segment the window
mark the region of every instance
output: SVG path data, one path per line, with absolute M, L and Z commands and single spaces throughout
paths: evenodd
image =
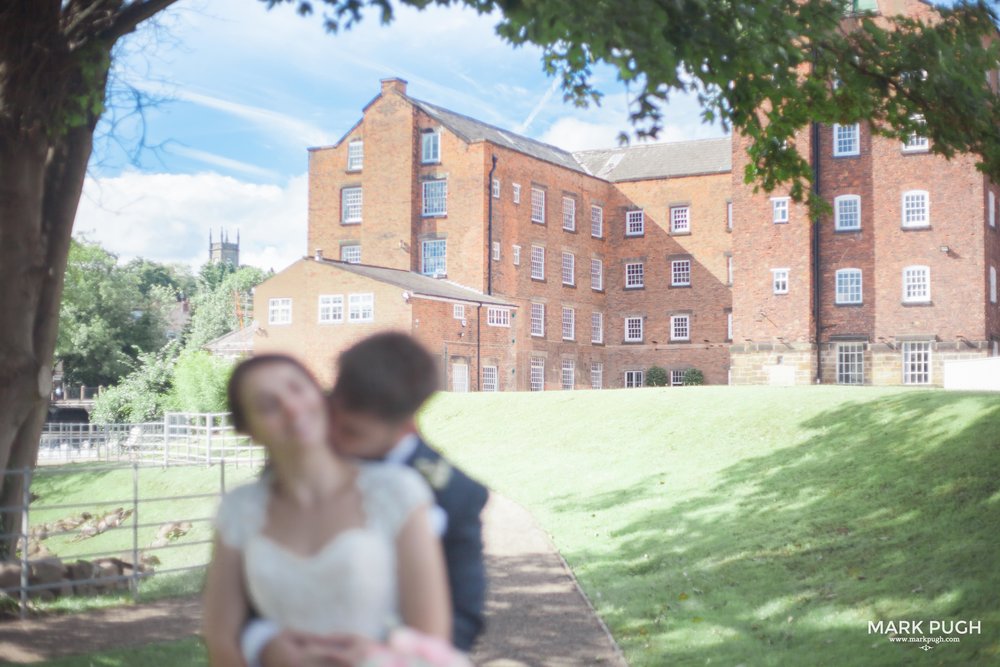
M 572 308 L 564 307 L 562 310 L 562 340 L 571 341 L 575 340 L 575 310 Z
M 771 198 L 772 208 L 772 221 L 776 224 L 783 224 L 789 222 L 789 210 L 790 198 L 787 197 Z
M 532 357 L 530 360 L 530 391 L 544 391 L 545 359 L 538 357 Z
M 727 230 L 732 231 L 733 227 L 733 202 L 727 202 Z
M 734 266 L 733 256 L 729 255 L 727 258 L 727 279 L 728 285 L 733 286 L 734 274 L 733 272 Z
M 442 239 L 422 241 L 421 271 L 424 275 L 437 276 L 443 276 L 447 274 L 446 253 L 446 240 Z
M 499 261 L 501 258 L 501 244 L 498 242 L 493 242 L 492 247 L 492 261 Z
M 639 317 L 630 317 L 625 319 L 625 342 L 641 342 L 643 339 L 643 318 Z
M 926 152 L 929 148 L 929 142 L 927 137 L 921 135 L 917 130 L 908 135 L 903 144 L 903 148 L 904 152 Z M 913 121 L 920 125 L 924 125 L 926 120 L 921 116 L 914 116 Z
M 861 269 L 850 268 L 838 270 L 835 274 L 836 290 L 835 302 L 838 304 L 859 304 L 863 303 L 862 289 L 862 273 Z
M 671 316 L 670 320 L 671 328 L 671 340 L 680 341 L 686 341 L 690 340 L 690 315 L 684 314 Z
M 733 341 L 733 313 L 731 312 L 727 312 L 727 325 L 726 340 Z
M 567 231 L 575 231 L 575 200 L 570 197 L 563 197 L 563 202 L 562 225 L 563 229 Z
M 572 253 L 564 252 L 562 255 L 562 284 L 565 285 L 571 286 L 575 285 L 575 257 Z
M 644 371 L 625 371 L 625 388 L 640 388 L 644 386 Z
M 572 359 L 562 359 L 561 376 L 561 388 L 564 390 L 570 390 L 574 389 L 575 381 L 575 361 Z
M 485 366 L 482 368 L 481 391 L 486 392 L 498 392 L 498 370 L 496 366 Z
M 363 164 L 363 142 L 360 140 L 356 140 L 348 143 L 348 150 L 347 167 L 348 171 L 361 171 Z
M 520 203 L 521 188 L 520 184 L 514 183 L 512 186 L 512 195 L 513 203 L 518 204 Z
M 996 304 L 998 301 L 998 285 L 997 270 L 995 266 L 991 266 L 989 270 L 989 294 L 990 302 Z
M 544 337 L 545 311 L 545 305 L 540 303 L 531 303 L 530 320 L 530 331 L 532 336 L 540 337 Z
M 835 231 L 855 231 L 861 229 L 860 201 L 860 196 L 854 195 L 843 195 L 835 198 L 834 202 L 835 220 Z
M 331 323 L 341 323 L 344 319 L 344 301 L 342 295 L 320 295 L 318 301 L 318 320 L 320 324 Z
M 599 291 L 603 289 L 603 262 L 599 259 L 592 259 L 591 264 L 591 284 L 592 290 Z
M 423 197 L 422 214 L 424 217 L 443 216 L 447 213 L 447 180 L 433 180 L 423 182 Z
M 501 327 L 510 327 L 510 316 L 511 312 L 508 308 L 496 307 L 488 307 L 487 314 L 487 322 L 488 326 Z
M 545 224 L 545 191 L 537 188 L 532 188 L 531 199 L 531 219 L 532 223 Z
M 469 368 L 468 364 L 459 362 L 452 363 L 452 391 L 457 392 L 464 393 L 469 391 Z
M 644 234 L 644 210 L 633 210 L 626 213 L 626 236 L 640 236 Z
M 492 196 L 495 198 L 500 198 L 501 194 L 501 183 L 499 179 L 492 179 Z
M 603 238 L 603 209 L 601 206 L 593 205 L 591 207 L 591 236 L 595 238 Z
M 628 263 L 626 266 L 626 279 L 625 288 L 640 288 L 644 286 L 644 265 L 641 263 Z
M 675 369 L 670 371 L 670 386 L 683 386 L 686 370 L 679 370 Z
M 904 192 L 902 199 L 902 227 L 907 228 L 922 227 L 929 226 L 930 222 L 929 217 L 929 194 L 925 191 L 915 191 Z
M 545 274 L 545 249 L 541 246 L 532 246 L 531 253 L 531 279 L 544 280 Z
M 672 286 L 691 286 L 691 260 L 686 259 L 684 260 L 673 260 L 671 263 L 671 282 Z
M 603 389 L 603 362 L 592 362 L 590 367 L 591 389 Z
M 929 384 L 931 380 L 931 342 L 904 342 L 902 346 L 903 362 L 903 384 Z
M 602 344 L 604 340 L 603 314 L 599 312 L 592 313 L 591 342 L 595 344 Z
M 774 294 L 787 294 L 789 291 L 789 269 L 772 269 L 773 291 Z
M 680 234 L 691 232 L 690 221 L 690 206 L 677 206 L 670 208 L 670 231 L 674 234 Z
M 931 298 L 930 287 L 930 269 L 926 266 L 909 266 L 903 269 L 903 303 L 925 303 L 930 302 Z
M 860 139 L 859 141 L 860 129 L 859 124 L 846 125 L 833 124 L 833 154 L 835 157 L 844 156 L 856 156 L 860 154 Z
M 512 261 L 515 266 L 520 266 L 520 261 L 521 247 L 518 245 L 512 245 Z
M 345 245 L 341 247 L 341 261 L 349 263 L 356 264 L 361 262 L 361 245 Z
M 424 132 L 422 135 L 422 163 L 435 163 L 440 162 L 440 132 Z
M 864 343 L 841 343 L 837 345 L 837 384 L 859 385 L 864 384 Z
M 996 197 L 994 192 L 991 189 L 988 193 L 988 210 L 987 214 L 990 227 L 996 227 Z
M 362 189 L 359 187 L 343 188 L 341 192 L 342 204 L 342 224 L 356 224 L 361 222 L 362 218 Z
M 453 304 L 453 318 L 459 320 L 465 320 L 465 306 L 462 304 Z
M 269 299 L 268 318 L 269 324 L 278 325 L 290 324 L 292 320 L 292 298 L 273 298 Z
M 361 293 L 359 294 L 350 294 L 348 299 L 349 307 L 349 322 L 370 322 L 374 321 L 373 309 L 374 301 L 374 295 L 371 293 Z

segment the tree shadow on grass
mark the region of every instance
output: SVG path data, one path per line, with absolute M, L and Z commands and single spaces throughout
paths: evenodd
M 812 434 L 807 441 L 725 467 L 714 486 L 683 500 L 671 502 L 669 486 L 660 486 L 656 474 L 627 489 L 567 502 L 557 512 L 613 510 L 616 504 L 662 499 L 640 518 L 609 533 L 618 548 L 610 554 L 594 549 L 566 553 L 607 622 L 634 665 L 957 665 L 998 664 L 1000 655 L 1000 397 L 912 392 L 848 404 L 809 419 L 801 425 Z M 961 643 L 940 644 L 925 653 L 915 644 L 894 644 L 882 636 L 868 634 L 868 620 L 925 620 L 940 619 L 981 621 L 982 634 L 961 636 Z

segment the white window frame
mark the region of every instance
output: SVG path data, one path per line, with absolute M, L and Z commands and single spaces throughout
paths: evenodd
M 638 289 L 644 287 L 644 264 L 641 262 L 625 263 L 625 289 Z M 630 272 L 630 267 L 638 267 L 639 270 Z
M 691 314 L 678 314 L 670 316 L 670 341 L 691 341 Z
M 988 223 L 991 228 L 995 228 L 997 223 L 997 210 L 995 193 L 990 189 L 988 192 Z
M 447 239 L 425 239 L 421 241 L 421 274 L 429 276 L 447 276 Z M 444 250 L 440 255 L 436 254 L 428 256 L 428 247 L 437 247 L 442 246 Z M 441 270 L 430 270 L 428 264 L 428 258 L 434 260 L 434 264 L 438 264 L 440 258 Z
M 453 319 L 460 320 L 466 320 L 465 308 L 465 304 L 453 304 Z
M 562 390 L 573 390 L 575 387 L 575 377 L 576 363 L 574 359 L 562 359 L 561 366 L 561 386 Z
M 575 254 L 568 252 L 562 252 L 561 276 L 562 284 L 566 286 L 575 286 Z
M 731 286 L 734 284 L 734 260 L 733 255 L 727 255 L 727 273 L 728 285 Z
M 545 250 L 544 246 L 533 245 L 531 249 L 531 278 L 537 280 L 545 280 Z
M 787 268 L 776 268 L 771 270 L 772 274 L 772 290 L 774 295 L 781 295 L 788 294 L 790 289 L 790 270 Z
M 447 216 L 447 206 L 448 184 L 447 179 L 433 179 L 422 182 L 422 217 L 443 217 Z M 429 189 L 433 190 L 440 187 L 441 192 L 437 194 L 431 192 L 429 197 Z
M 354 140 L 348 143 L 347 158 L 347 171 L 356 172 L 363 170 L 363 140 Z
M 727 210 L 727 230 L 732 232 L 733 228 L 733 202 L 729 201 L 726 206 Z
M 902 151 L 908 153 L 921 153 L 929 151 L 929 141 L 928 137 L 922 135 L 915 131 L 910 133 L 903 142 Z M 926 124 L 922 115 L 917 115 L 912 118 L 914 122 L 920 124 Z
M 491 187 L 492 193 L 492 198 L 500 198 L 501 194 L 501 181 L 498 179 L 493 179 Z
M 591 344 L 604 344 L 604 320 L 603 313 L 599 312 L 592 312 L 591 325 Z
M 733 326 L 734 320 L 732 311 L 728 311 L 726 314 L 727 318 L 727 327 L 726 340 L 731 341 L 733 340 Z
M 635 209 L 626 212 L 626 236 L 635 237 L 644 235 L 644 209 Z
M 626 370 L 624 373 L 624 379 L 623 386 L 626 388 L 643 388 L 645 385 L 645 372 L 641 370 Z
M 545 338 L 545 313 L 546 307 L 544 303 L 532 302 L 530 308 L 530 335 L 534 337 Z
M 590 368 L 591 388 L 598 390 L 603 388 L 603 362 L 591 362 Z
M 642 317 L 626 317 L 625 320 L 624 338 L 625 342 L 642 342 L 644 339 L 644 322 Z M 633 333 L 633 327 L 630 325 L 637 322 L 638 326 L 638 336 L 636 337 Z
M 772 197 L 770 201 L 772 205 L 772 222 L 775 224 L 787 224 L 790 219 L 790 197 Z
M 834 202 L 835 231 L 860 231 L 862 228 L 861 211 L 861 197 L 858 195 L 848 194 L 835 197 Z M 848 225 L 850 218 L 844 215 L 844 209 L 850 206 L 850 204 L 854 204 L 856 215 L 856 224 Z
M 929 192 L 925 190 L 909 190 L 902 193 L 901 200 L 901 226 L 906 229 L 921 228 L 929 227 L 931 223 L 930 208 L 930 201 Z M 915 218 L 909 221 L 908 199 L 920 197 L 923 202 L 923 218 Z M 914 207 L 913 211 L 917 211 Z
M 533 187 L 531 193 L 531 222 L 537 224 L 545 224 L 546 217 L 545 215 L 546 209 L 545 205 L 546 193 L 543 189 Z
M 421 164 L 436 164 L 441 162 L 441 133 L 439 129 L 434 131 L 427 131 L 422 133 L 421 142 Z
M 920 303 L 929 303 L 931 300 L 931 274 L 930 267 L 925 265 L 911 265 L 904 268 L 902 272 L 902 299 L 903 303 L 911 304 Z M 926 287 L 923 294 L 911 294 L 911 287 L 918 286 L 925 283 Z M 922 275 L 922 280 L 917 278 Z
M 591 289 L 594 291 L 602 291 L 604 287 L 603 282 L 603 261 L 596 258 L 592 258 L 591 263 Z
M 692 283 L 691 277 L 692 267 L 692 259 L 678 259 L 671 261 L 671 285 L 675 287 L 690 287 Z
M 342 294 L 333 295 L 327 294 L 322 294 L 318 296 L 318 313 L 317 315 L 319 324 L 338 324 L 344 322 L 344 298 Z
M 529 385 L 531 391 L 544 391 L 545 387 L 545 361 L 544 357 L 530 357 L 529 368 Z
M 677 206 L 671 206 L 669 211 L 670 219 L 670 232 L 673 234 L 686 234 L 691 232 L 691 214 L 689 205 L 681 205 Z
M 990 303 L 997 304 L 998 300 L 998 278 L 996 266 L 989 266 L 989 295 Z
M 347 263 L 357 264 L 361 263 L 362 251 L 360 244 L 350 244 L 341 246 L 340 251 L 340 261 Z
M 361 186 L 341 188 L 341 224 L 348 225 L 362 223 L 363 203 L 363 192 Z M 349 199 L 356 196 L 357 202 L 350 202 Z
M 860 155 L 860 123 L 855 123 L 850 125 L 834 124 L 832 132 L 833 146 L 833 157 L 851 157 Z M 849 147 L 844 147 L 845 143 L 844 139 L 851 140 L 847 134 L 841 135 L 847 131 L 854 136 Z
M 457 362 L 452 362 L 452 392 L 459 393 L 467 393 L 470 389 L 470 382 L 469 363 Z
M 512 183 L 512 201 L 516 204 L 520 204 L 521 185 L 517 183 Z
M 520 245 L 512 245 L 512 259 L 513 265 L 518 266 L 520 265 L 520 261 L 521 247 Z
M 669 383 L 671 387 L 683 386 L 685 377 L 687 370 L 685 369 L 673 369 L 669 371 Z
M 501 261 L 501 246 L 500 242 L 494 241 L 492 245 L 492 261 Z
M 495 392 L 499 391 L 499 375 L 497 366 L 483 366 L 481 372 L 481 386 L 480 388 L 482 392 Z
M 863 385 L 865 381 L 865 365 L 864 361 L 865 347 L 864 342 L 841 342 L 836 345 L 836 378 L 837 384 L 848 385 Z
M 598 205 L 591 205 L 591 236 L 594 238 L 603 238 L 603 208 Z
M 908 341 L 902 343 L 901 353 L 902 357 L 903 385 L 927 385 L 932 383 L 933 373 L 933 353 L 931 341 Z M 913 358 L 917 355 L 922 358 Z
M 566 231 L 576 231 L 575 214 L 576 210 L 575 206 L 576 202 L 574 198 L 564 196 L 562 199 L 563 206 L 562 217 L 562 228 Z
M 859 305 L 863 304 L 863 274 L 861 269 L 855 268 L 838 269 L 835 273 L 835 303 L 839 305 Z M 856 285 L 853 279 L 856 277 Z
M 278 297 L 269 299 L 268 304 L 268 324 L 277 326 L 290 325 L 292 322 L 292 306 L 293 308 L 292 298 L 288 297 Z
M 562 307 L 562 340 L 567 341 L 575 341 L 575 309 L 571 307 Z
M 374 321 L 374 293 L 353 293 L 348 295 L 348 323 L 369 323 Z
M 488 326 L 499 327 L 505 327 L 509 328 L 511 325 L 511 310 L 508 308 L 493 306 L 489 306 L 487 310 L 487 322 Z

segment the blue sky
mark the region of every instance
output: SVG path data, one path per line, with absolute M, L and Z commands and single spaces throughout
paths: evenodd
M 76 235 L 99 241 L 124 259 L 139 256 L 198 265 L 204 261 L 209 228 L 241 229 L 244 262 L 279 270 L 305 253 L 307 147 L 334 142 L 359 119 L 362 107 L 378 92 L 380 77 L 399 76 L 408 80 L 411 95 L 572 150 L 613 145 L 617 134 L 627 128 L 627 92 L 608 69 L 597 71 L 597 80 L 606 97 L 600 108 L 578 109 L 564 102 L 555 82 L 543 74 L 539 49 L 510 47 L 494 34 L 495 18 L 460 9 L 401 10 L 392 26 L 382 27 L 373 16 L 351 32 L 326 35 L 318 17 L 302 18 L 288 5 L 269 11 L 257 0 L 182 0 L 174 10 L 124 44 L 116 69 L 120 79 L 159 101 L 145 110 L 145 143 L 156 148 L 141 151 L 135 164 L 119 145 L 134 146 L 139 127 L 133 120 L 119 125 L 119 141 L 98 141 L 76 225 Z M 720 129 L 702 125 L 694 100 L 679 98 L 668 107 L 665 140 L 718 136 Z

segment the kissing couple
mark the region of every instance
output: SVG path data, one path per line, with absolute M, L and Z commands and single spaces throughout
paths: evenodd
M 242 362 L 234 368 L 227 391 L 234 428 L 266 448 L 269 462 L 260 479 L 231 491 L 222 498 L 215 521 L 214 552 L 205 581 L 203 635 L 211 667 L 465 667 L 471 664 L 466 656 L 482 629 L 485 586 L 480 515 L 489 494 L 486 488 L 455 468 L 424 442 L 416 426 L 415 413 L 438 388 L 438 369 L 434 359 L 412 336 L 387 332 L 363 340 L 339 355 L 337 383 L 328 397 L 301 362 L 284 355 L 261 355 Z

